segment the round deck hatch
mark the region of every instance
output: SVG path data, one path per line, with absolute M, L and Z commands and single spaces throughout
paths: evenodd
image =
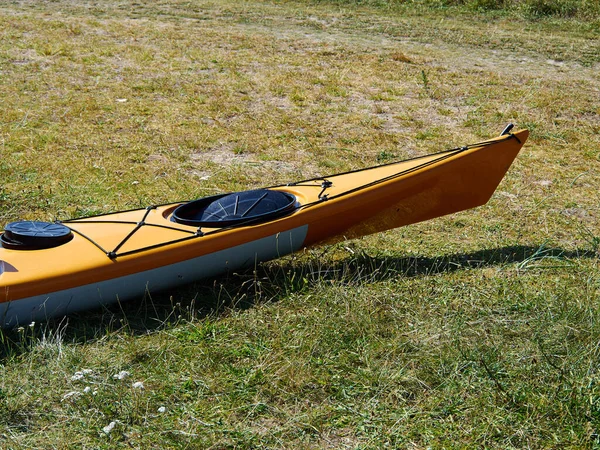
M 0 241 L 3 247 L 11 249 L 33 250 L 51 248 L 61 245 L 71 240 L 73 235 L 70 229 L 62 224 L 36 221 L 20 221 L 7 224 L 3 233 L 0 237 Z
M 262 222 L 275 219 L 293 211 L 297 200 L 294 195 L 284 192 L 265 189 L 258 189 L 203 198 L 180 206 L 173 212 L 173 220 L 186 225 L 210 227 L 216 228 Z

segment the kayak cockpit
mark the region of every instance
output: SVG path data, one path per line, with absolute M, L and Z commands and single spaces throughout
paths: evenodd
M 297 205 L 296 197 L 291 193 L 267 189 L 258 189 L 206 197 L 181 205 L 173 211 L 172 218 L 174 222 L 190 226 L 215 228 L 230 227 L 239 225 L 254 224 L 276 219 L 292 212 L 296 209 Z

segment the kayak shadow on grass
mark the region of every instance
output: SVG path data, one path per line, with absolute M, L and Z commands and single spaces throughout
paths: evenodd
M 127 315 L 135 310 L 134 318 L 142 314 L 174 315 L 173 311 L 180 315 L 195 314 L 194 318 L 220 314 L 231 309 L 247 309 L 259 303 L 276 302 L 293 293 L 297 293 L 322 281 L 341 284 L 354 285 L 391 281 L 403 277 L 419 277 L 468 270 L 495 267 L 505 267 L 523 271 L 538 269 L 565 268 L 573 265 L 577 259 L 599 257 L 594 251 L 584 250 L 567 251 L 557 247 L 516 245 L 483 250 L 467 253 L 456 253 L 430 257 L 401 254 L 378 254 L 373 256 L 363 251 L 349 252 L 347 257 L 333 260 L 326 255 L 328 250 L 313 249 L 306 257 L 287 256 L 277 261 L 258 265 L 255 270 L 248 269 L 224 275 L 211 280 L 204 280 L 164 293 L 153 295 L 148 294 L 144 300 L 123 303 L 121 310 Z
M 174 326 L 183 321 L 191 321 L 211 316 L 218 317 L 234 310 L 248 309 L 257 304 L 277 302 L 293 293 L 298 293 L 324 281 L 334 284 L 353 285 L 392 281 L 402 277 L 419 277 L 460 271 L 503 266 L 519 271 L 566 268 L 572 266 L 581 258 L 598 258 L 598 253 L 591 250 L 568 251 L 554 247 L 517 245 L 430 257 L 400 254 L 379 254 L 372 256 L 363 251 L 348 251 L 348 256 L 335 260 L 327 255 L 329 249 L 312 251 L 302 257 L 288 256 L 276 262 L 258 265 L 255 269 L 226 274 L 213 280 L 205 280 L 163 293 L 147 293 L 143 299 L 118 303 L 102 308 L 75 314 L 23 329 L 0 331 L 0 361 L 8 356 L 28 351 L 35 343 L 48 341 L 50 337 L 68 342 L 88 342 L 114 332 L 123 332 L 135 335 L 140 335 Z
M 258 265 L 255 270 L 248 269 L 223 275 L 214 279 L 207 279 L 166 292 L 158 293 L 149 293 L 142 299 L 115 304 L 100 310 L 79 313 L 70 317 L 72 328 L 75 320 L 84 324 L 102 322 L 107 330 L 125 324 L 131 331 L 145 333 L 162 327 L 177 320 L 192 320 L 208 316 L 218 316 L 234 309 L 248 309 L 259 303 L 277 302 L 293 293 L 297 293 L 324 281 L 335 284 L 355 285 L 391 281 L 398 278 L 428 276 L 459 271 L 505 266 L 521 271 L 567 267 L 579 258 L 596 258 L 598 253 L 588 250 L 567 251 L 557 247 L 516 245 L 482 250 L 466 253 L 455 253 L 431 257 L 401 254 L 379 254 L 372 256 L 363 251 L 349 252 L 347 257 L 334 260 L 326 255 L 329 248 L 312 250 L 306 257 L 287 256 L 277 261 Z
M 537 268 L 546 268 L 562 266 L 566 267 L 575 259 L 598 257 L 597 253 L 587 250 L 566 251 L 561 248 L 542 246 L 527 246 L 517 245 L 483 250 L 467 253 L 456 253 L 429 257 L 414 255 L 392 256 L 394 255 L 373 256 L 363 253 L 357 255 L 331 267 L 331 272 L 347 272 L 351 279 L 355 278 L 360 280 L 360 276 L 364 275 L 366 281 L 384 281 L 400 276 L 409 277 L 426 276 L 465 270 L 505 266 L 512 267 L 517 270 L 527 270 Z

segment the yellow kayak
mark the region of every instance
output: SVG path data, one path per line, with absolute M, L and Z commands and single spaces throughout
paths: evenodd
M 207 197 L 189 202 L 152 206 L 147 208 L 52 223 L 24 221 L 7 224 L 0 239 L 0 326 L 9 327 L 63 315 L 169 288 L 285 255 L 303 248 L 337 240 L 353 238 L 422 221 L 482 205 L 488 201 L 528 137 L 526 129 L 513 133 L 509 131 L 491 140 L 413 159 L 345 173 L 267 188 Z

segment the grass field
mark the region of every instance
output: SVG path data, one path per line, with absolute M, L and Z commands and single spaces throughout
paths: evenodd
M 214 280 L 53 322 L 0 332 L 0 447 L 9 449 L 124 448 L 296 449 L 465 448 L 600 448 L 600 193 L 600 22 L 593 2 L 560 1 L 486 2 L 329 2 L 195 1 L 30 1 L 0 2 L 0 224 L 19 219 L 63 219 L 274 184 L 374 165 L 479 141 L 498 134 L 509 121 L 531 131 L 531 137 L 489 204 L 477 209 L 353 241 L 315 249 Z

